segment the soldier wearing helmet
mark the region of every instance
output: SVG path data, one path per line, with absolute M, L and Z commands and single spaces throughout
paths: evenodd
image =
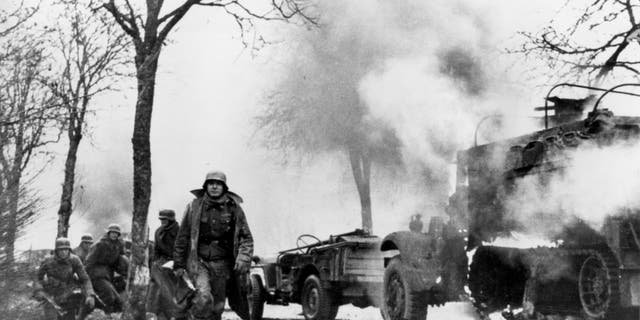
M 128 260 L 125 256 L 125 246 L 124 242 L 120 237 L 122 232 L 121 227 L 117 224 L 110 224 L 107 229 L 105 235 L 91 247 L 85 261 L 87 272 L 92 282 L 94 288 L 97 294 L 105 305 L 104 309 L 105 313 L 112 313 L 122 311 L 123 302 L 114 286 L 113 282 L 116 272 L 121 275 L 126 275 L 128 270 Z
M 197 289 L 190 312 L 193 319 L 220 319 L 225 303 L 225 298 L 229 297 L 229 306 L 243 319 L 248 318 L 246 281 L 253 251 L 253 239 L 244 213 L 240 205 L 242 199 L 228 188 L 226 175 L 219 171 L 212 171 L 206 175 L 201 189 L 191 191 L 197 197 L 188 204 L 176 239 L 174 251 L 174 269 L 177 275 L 182 276 L 186 271 L 191 276 Z
M 180 225 L 176 222 L 174 210 L 165 209 L 160 211 L 158 217 L 161 222 L 161 226 L 155 231 L 155 237 L 153 251 L 153 260 L 150 270 L 151 280 L 148 294 L 147 307 L 147 311 L 155 314 L 159 319 L 180 318 L 183 316 L 180 307 L 176 306 L 172 299 L 172 294 L 160 286 L 165 285 L 162 267 L 165 263 L 173 259 L 174 244 Z
M 90 248 L 93 243 L 93 237 L 92 235 L 87 233 L 82 235 L 80 244 L 77 247 L 73 249 L 73 253 L 79 257 L 83 263 L 85 262 L 87 254 L 88 254 Z
M 80 319 L 84 319 L 91 311 L 94 307 L 94 291 L 90 280 L 81 261 L 76 255 L 72 254 L 69 240 L 66 238 L 57 238 L 55 244 L 53 256 L 48 258 L 43 262 L 38 270 L 37 276 L 39 284 L 43 287 L 36 292 L 36 296 L 45 300 L 45 319 L 75 319 L 75 314 L 79 311 Z M 81 287 L 77 286 L 80 281 Z M 56 311 L 56 307 L 61 308 Z

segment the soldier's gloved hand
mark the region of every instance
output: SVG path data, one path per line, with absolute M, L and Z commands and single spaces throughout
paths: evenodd
M 85 305 L 90 309 L 93 309 L 95 305 L 95 300 L 93 296 L 88 296 L 85 301 Z
M 186 272 L 187 271 L 183 268 L 178 268 L 174 270 L 174 274 L 178 277 L 180 278 L 183 277 Z
M 234 272 L 235 271 L 239 273 L 245 273 L 249 271 L 250 263 L 245 261 L 237 260 L 236 260 L 234 268 Z

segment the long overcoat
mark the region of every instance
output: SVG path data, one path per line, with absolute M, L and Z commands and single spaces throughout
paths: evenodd
M 199 266 L 197 253 L 200 223 L 200 216 L 202 212 L 204 189 L 190 191 L 197 197 L 188 204 L 175 242 L 174 255 L 174 268 L 182 267 L 186 269 L 192 277 L 197 274 Z M 253 253 L 253 239 L 247 221 L 246 217 L 240 205 L 242 198 L 232 192 L 227 191 L 227 200 L 225 204 L 230 211 L 234 220 L 233 253 L 234 261 L 242 261 L 250 264 Z M 248 294 L 248 273 L 239 274 L 234 271 L 227 288 L 227 295 L 230 307 L 243 319 L 249 319 Z

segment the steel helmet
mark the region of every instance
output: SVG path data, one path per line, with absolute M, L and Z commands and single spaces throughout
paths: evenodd
M 173 221 L 175 221 L 175 214 L 174 210 L 166 209 L 164 209 L 159 212 L 159 219 L 165 219 Z
M 115 232 L 121 235 L 121 228 L 119 224 L 113 223 L 109 225 L 106 231 L 107 231 L 107 233 L 111 232 Z
M 87 234 L 83 234 L 81 238 L 81 242 L 84 242 L 93 243 L 93 236 L 91 234 L 85 233 Z
M 69 239 L 64 237 L 59 237 L 61 238 L 57 238 L 55 242 L 55 250 L 64 249 L 71 249 L 71 247 Z
M 227 185 L 227 179 L 225 174 L 221 171 L 211 171 L 206 174 L 203 184 L 203 188 L 205 188 L 207 180 L 208 181 L 213 180 L 222 182 L 226 190 L 228 188 Z

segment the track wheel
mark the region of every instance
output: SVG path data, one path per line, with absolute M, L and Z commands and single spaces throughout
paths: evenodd
M 385 269 L 384 278 L 384 288 L 382 310 L 385 320 L 425 320 L 427 315 L 427 304 L 424 296 L 411 288 L 407 274 L 402 265 L 402 262 L 399 256 L 395 256 L 389 263 Z
M 249 304 L 250 320 L 261 320 L 263 315 L 264 305 L 266 298 L 266 293 L 260 276 L 256 274 L 252 274 L 250 278 L 250 289 L 248 297 Z
M 596 255 L 590 255 L 582 264 L 579 275 L 579 296 L 583 311 L 588 319 L 603 319 L 609 307 L 611 296 L 611 290 L 610 281 L 607 268 L 604 262 Z
M 310 320 L 334 320 L 337 314 L 339 306 L 334 302 L 334 298 L 329 290 L 322 287 L 320 279 L 315 275 L 310 275 L 304 282 L 301 298 L 301 301 L 304 318 Z

